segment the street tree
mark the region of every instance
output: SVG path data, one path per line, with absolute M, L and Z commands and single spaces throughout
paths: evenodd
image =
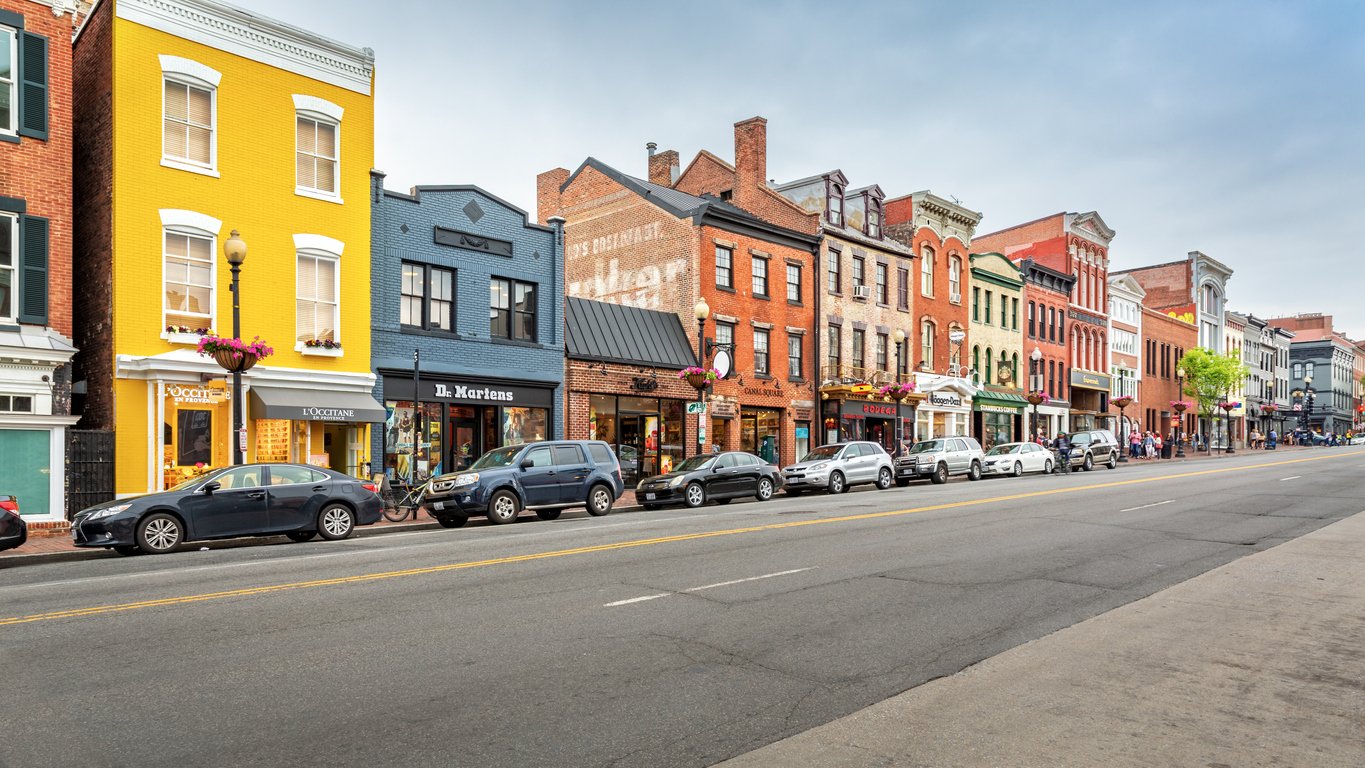
M 1184 393 L 1193 398 L 1198 414 L 1210 418 L 1218 404 L 1245 382 L 1250 370 L 1234 353 L 1220 354 L 1205 348 L 1196 348 L 1189 351 L 1181 358 L 1180 365 L 1185 371 Z

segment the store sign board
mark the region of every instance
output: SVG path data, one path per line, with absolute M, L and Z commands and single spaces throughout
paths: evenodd
M 173 384 L 166 387 L 166 394 L 177 404 L 215 404 L 231 400 L 231 391 L 222 386 L 216 387 L 209 385 L 189 385 Z
M 538 387 L 477 380 L 458 381 L 429 379 L 427 373 L 422 373 L 420 382 L 421 390 L 419 399 L 424 402 L 447 402 L 481 404 L 499 404 L 536 407 L 553 407 L 554 387 Z M 390 400 L 412 400 L 413 380 L 411 376 L 384 375 L 384 398 Z
M 1085 371 L 1072 370 L 1071 375 L 1071 382 L 1072 386 L 1099 390 L 1107 392 L 1111 390 L 1112 384 L 1112 380 L 1109 375 Z
M 1001 413 L 1015 415 L 1019 413 L 1019 409 L 1003 406 L 977 403 L 976 409 L 981 412 Z
M 927 403 L 931 405 L 945 407 L 963 407 L 963 402 L 961 397 L 958 393 L 937 391 L 928 394 L 927 399 Z

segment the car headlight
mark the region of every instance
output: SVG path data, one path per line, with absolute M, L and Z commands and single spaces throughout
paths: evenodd
M 479 479 L 479 473 L 465 473 L 454 478 L 453 485 L 458 487 L 476 483 Z
M 686 476 L 681 475 L 672 479 L 669 483 L 669 487 L 675 488 L 683 484 L 686 480 Z
M 92 520 L 110 517 L 126 510 L 131 507 L 131 503 L 126 503 L 102 509 L 95 512 L 88 516 L 85 520 Z
M 815 464 L 809 467 L 808 471 L 819 471 L 827 468 L 829 463 L 823 462 Z

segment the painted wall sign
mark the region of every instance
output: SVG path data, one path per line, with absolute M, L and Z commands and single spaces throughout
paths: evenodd
M 649 309 L 663 309 L 662 292 L 666 285 L 675 287 L 687 268 L 686 260 L 678 259 L 660 264 L 649 264 L 636 269 L 622 269 L 618 259 L 613 258 L 606 262 L 596 261 L 593 277 L 570 281 L 567 286 L 568 295 L 598 300 L 609 300 L 623 305 Z
M 509 258 L 513 256 L 513 243 L 437 226 L 434 232 L 434 242 L 439 245 L 443 245 L 488 253 Z
M 570 244 L 566 249 L 566 257 L 571 260 L 577 257 L 601 254 L 620 248 L 639 244 L 659 239 L 662 232 L 662 222 L 654 222 L 632 227 L 579 243 Z

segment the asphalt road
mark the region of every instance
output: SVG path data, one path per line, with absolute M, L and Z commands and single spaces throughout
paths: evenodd
M 1133 463 L 1111 471 L 874 491 L 589 518 L 575 511 L 556 521 L 417 532 L 331 543 L 283 544 L 143 557 L 0 568 L 0 766 L 706 766 L 814 727 L 1031 640 L 1360 511 L 1365 450 L 1344 448 L 1274 454 L 1260 452 L 1179 466 Z

